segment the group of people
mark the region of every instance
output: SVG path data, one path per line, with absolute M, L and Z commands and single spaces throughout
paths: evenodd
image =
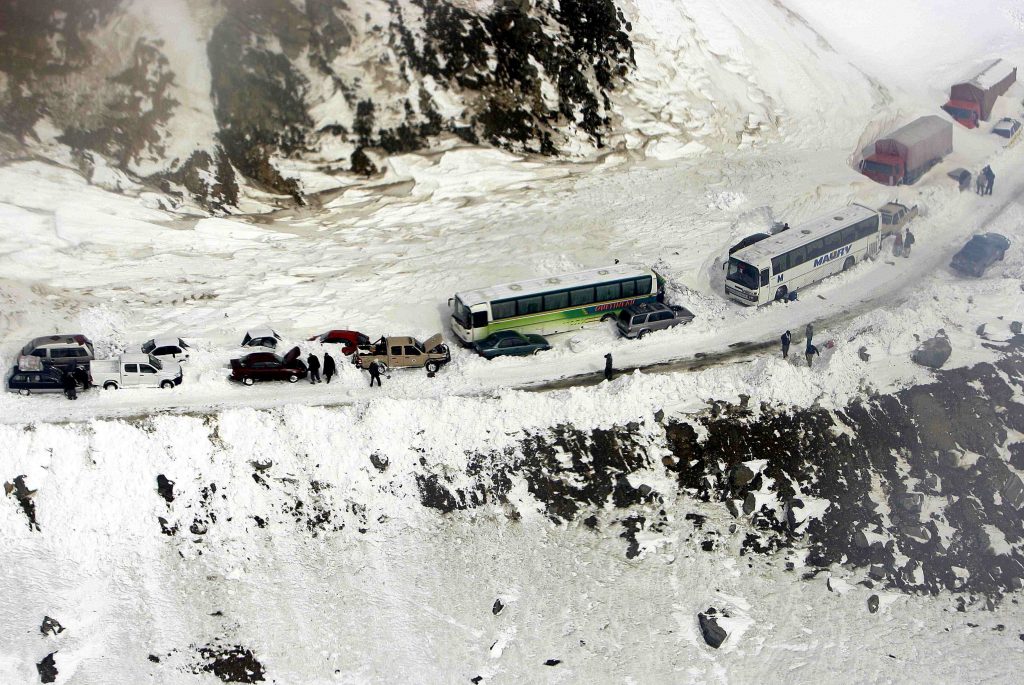
M 897 232 L 895 238 L 893 246 L 893 255 L 896 257 L 901 257 L 909 258 L 912 247 L 916 240 L 912 232 L 908 227 L 905 231 L 905 237 L 903 232 Z
M 976 193 L 983 195 L 991 195 L 994 182 L 994 174 L 990 166 L 991 165 L 986 165 L 979 173 L 976 179 Z
M 333 376 L 337 375 L 337 366 L 335 360 L 329 353 L 325 352 L 322 366 L 319 358 L 313 353 L 309 354 L 306 361 L 310 383 L 314 384 L 322 382 L 330 383 Z M 381 375 L 384 367 L 376 360 L 369 365 L 368 369 L 370 376 L 370 387 L 373 387 L 374 383 L 381 388 Z M 323 371 L 323 377 L 321 377 L 321 367 Z
M 814 356 L 820 356 L 820 351 L 812 342 L 814 330 L 813 323 L 808 323 L 805 329 L 806 344 L 805 347 L 805 356 L 808 367 L 812 367 Z M 792 339 L 792 334 L 790 330 L 786 330 L 781 337 L 782 355 L 784 359 L 788 359 L 788 355 Z

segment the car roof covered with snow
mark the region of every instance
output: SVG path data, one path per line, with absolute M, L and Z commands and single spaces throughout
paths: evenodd
M 632 264 L 617 264 L 615 265 L 555 276 L 502 284 L 478 289 L 459 292 L 455 296 L 467 306 L 498 300 L 521 297 L 580 286 L 597 281 L 610 281 L 648 276 L 652 275 L 652 271 L 645 267 Z
M 246 337 L 249 339 L 254 339 L 268 337 L 280 338 L 280 336 L 272 329 L 268 327 L 259 327 L 250 329 L 246 333 Z
M 121 358 L 122 363 L 143 363 L 147 364 L 151 363 L 150 355 L 143 353 L 126 353 L 121 355 L 120 360 Z
M 165 335 L 152 338 L 152 341 L 155 347 L 176 346 L 180 346 L 182 342 L 181 338 L 173 335 Z
M 815 240 L 833 230 L 877 215 L 876 211 L 860 204 L 853 204 L 818 217 L 736 252 L 731 257 L 755 265 L 765 263 L 773 257 Z

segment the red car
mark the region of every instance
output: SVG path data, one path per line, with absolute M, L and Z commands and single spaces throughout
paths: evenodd
M 367 336 L 359 332 L 347 330 L 331 330 L 322 334 L 309 338 L 310 341 L 317 341 L 321 343 L 341 344 L 343 346 L 341 351 L 343 355 L 349 355 L 355 353 L 359 346 L 370 346 L 371 342 Z
M 284 380 L 294 383 L 307 376 L 307 369 L 304 363 L 299 359 L 300 351 L 298 347 L 294 347 L 283 357 L 271 352 L 258 352 L 249 354 L 239 359 L 232 359 L 230 363 L 232 371 L 228 379 L 250 385 L 257 381 Z

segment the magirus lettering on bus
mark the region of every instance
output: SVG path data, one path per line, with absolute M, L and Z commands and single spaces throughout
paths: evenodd
M 851 251 L 852 246 L 848 245 L 846 247 L 840 248 L 829 253 L 830 254 L 823 255 L 815 259 L 814 264 L 814 268 L 833 260 L 844 256 Z

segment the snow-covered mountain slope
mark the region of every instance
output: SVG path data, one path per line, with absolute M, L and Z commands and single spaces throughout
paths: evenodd
M 588 158 L 611 148 L 660 159 L 749 146 L 781 138 L 815 148 L 853 132 L 891 105 L 892 95 L 845 54 L 838 53 L 793 9 L 772 0 L 670 2 L 666 0 L 484 2 L 404 0 L 215 2 L 211 0 L 49 0 L 6 3 L 2 25 L 10 27 L 0 43 L 0 126 L 8 155 L 33 153 L 78 166 L 98 183 L 125 190 L 131 183 L 104 170 L 114 168 L 182 200 L 195 200 L 215 210 L 237 206 L 249 187 L 296 198 L 351 183 L 351 174 L 371 174 L 386 167 L 387 156 L 466 142 L 555 157 Z

